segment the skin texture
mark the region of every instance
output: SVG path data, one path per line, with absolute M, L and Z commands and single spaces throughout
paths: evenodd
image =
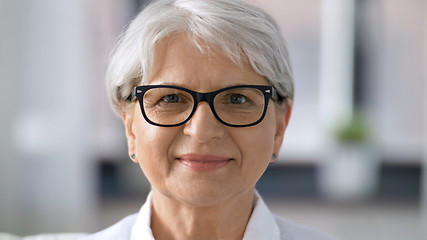
M 151 226 L 155 239 L 242 239 L 252 208 L 255 185 L 271 161 L 275 161 L 272 157 L 273 152 L 278 154 L 291 113 L 292 102 L 288 101 L 287 111 L 280 110 L 271 99 L 263 122 L 254 126 L 242 128 L 228 127 L 217 121 L 206 102 L 202 102 L 189 122 L 179 127 L 159 127 L 151 125 L 144 120 L 137 101 L 123 116 L 128 144 L 129 154 L 135 153 L 134 162 L 138 163 L 151 184 L 153 195 Z M 209 46 L 209 52 L 202 53 L 189 39 L 188 34 L 179 34 L 163 39 L 157 44 L 156 59 L 149 84 L 164 84 L 180 86 L 196 91 L 207 92 L 230 86 L 247 84 L 268 85 L 268 80 L 257 74 L 249 64 L 238 66 L 215 50 L 214 46 Z M 193 159 L 210 157 L 227 160 L 221 167 L 202 171 L 190 167 L 181 161 L 185 154 L 190 154 Z

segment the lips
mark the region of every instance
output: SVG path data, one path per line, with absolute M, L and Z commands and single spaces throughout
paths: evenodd
M 178 158 L 176 158 L 179 162 L 192 170 L 199 171 L 206 171 L 215 170 L 225 166 L 229 163 L 232 159 L 226 157 L 207 155 L 190 154 L 180 155 Z

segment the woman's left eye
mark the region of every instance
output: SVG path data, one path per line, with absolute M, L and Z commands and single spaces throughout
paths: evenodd
M 247 102 L 248 99 L 244 96 L 239 94 L 235 94 L 231 95 L 229 100 L 231 104 L 242 104 L 246 102 Z

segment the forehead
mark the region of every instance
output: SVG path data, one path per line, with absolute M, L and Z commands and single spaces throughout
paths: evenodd
M 243 84 L 251 84 L 264 85 L 268 83 L 263 76 L 257 74 L 250 64 L 245 61 L 238 65 L 222 53 L 219 47 L 208 43 L 202 40 L 197 40 L 198 46 L 188 33 L 181 33 L 163 39 L 158 42 L 156 46 L 156 54 L 151 76 L 148 84 L 169 84 L 180 85 L 186 87 L 205 87 L 210 89 Z

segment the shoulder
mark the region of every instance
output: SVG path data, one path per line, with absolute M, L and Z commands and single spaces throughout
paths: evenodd
M 88 236 L 81 238 L 78 239 L 80 240 L 113 240 L 130 239 L 131 229 L 137 218 L 137 214 L 133 214 L 133 215 L 128 216 L 110 227 L 106 229 Z
M 18 236 L 6 233 L 0 233 L 0 240 L 76 240 L 88 234 L 80 233 L 69 233 L 41 234 L 23 237 Z
M 325 234 L 312 229 L 302 225 L 300 225 L 282 217 L 275 215 L 274 216 L 278 227 L 279 227 L 281 234 L 281 239 L 304 240 L 333 240 L 335 239 Z

